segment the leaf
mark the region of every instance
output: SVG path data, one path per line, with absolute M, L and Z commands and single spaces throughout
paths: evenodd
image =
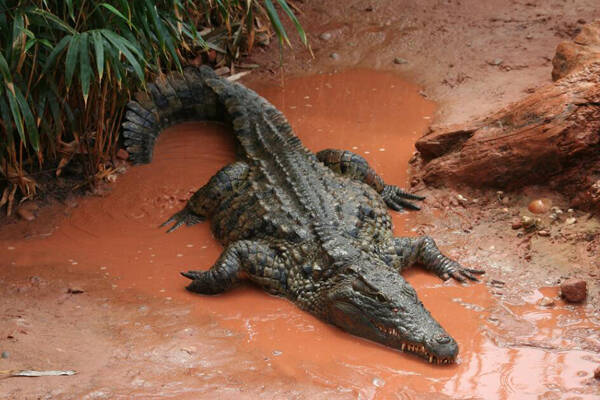
M 30 12 L 33 14 L 39 15 L 49 20 L 55 24 L 59 29 L 67 32 L 73 35 L 77 34 L 77 31 L 68 25 L 63 21 L 55 15 L 45 10 L 38 8 L 36 8 Z
M 122 53 L 123 53 L 130 64 L 138 76 L 139 80 L 144 83 L 144 72 L 135 56 L 131 52 L 129 49 L 131 45 L 125 39 L 118 35 L 113 32 L 106 30 L 102 30 L 103 35 Z
M 289 6 L 285 0 L 277 0 L 279 4 L 283 10 L 294 24 L 302 42 L 306 46 L 308 45 L 306 34 L 304 30 L 294 13 Z
M 68 91 L 69 86 L 70 87 L 75 69 L 77 63 L 79 47 L 78 44 L 79 44 L 80 36 L 79 34 L 75 34 L 70 42 L 68 50 L 65 59 L 65 80 Z
M 79 49 L 80 61 L 80 82 L 85 105 L 87 105 L 87 101 L 89 93 L 91 74 L 92 76 L 92 70 L 90 64 L 90 59 L 88 39 L 88 33 L 86 32 L 81 34 Z
M 2 53 L 0 51 L 0 72 L 2 75 L 6 84 L 10 82 L 12 82 L 12 78 L 10 70 L 7 62 Z
M 24 128 L 23 124 L 23 120 L 18 104 L 15 93 L 8 88 L 8 85 L 5 91 L 9 101 L 9 105 L 13 119 L 13 121 L 17 129 L 20 138 L 23 143 L 26 144 L 26 140 Z
M 53 64 L 55 60 L 65 47 L 71 41 L 73 37 L 72 35 L 64 36 L 54 48 L 48 57 L 45 63 L 41 74 L 44 75 L 49 69 Z
M 272 25 L 275 30 L 281 44 L 284 40 L 290 46 L 290 42 L 286 32 L 280 20 L 277 12 L 271 0 L 265 0 L 265 5 L 267 14 L 270 20 Z
M 98 79 L 99 83 L 102 79 L 104 70 L 104 40 L 100 32 L 95 30 L 91 32 L 95 50 L 96 65 L 98 73 Z
M 15 87 L 16 97 L 18 103 L 23 117 L 31 145 L 36 152 L 40 151 L 39 150 L 39 134 L 35 120 L 28 103 L 21 91 L 18 87 Z
M 100 6 L 104 7 L 127 23 L 130 28 L 132 28 L 132 22 L 127 18 L 117 9 L 113 6 L 107 3 L 101 3 Z

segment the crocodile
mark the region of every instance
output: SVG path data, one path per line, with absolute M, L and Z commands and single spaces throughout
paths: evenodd
M 464 267 L 442 254 L 430 236 L 394 237 L 388 210 L 419 209 L 415 202 L 425 199 L 386 182 L 370 167 L 364 158 L 349 151 L 329 149 L 314 153 L 305 148 L 282 113 L 258 94 L 242 85 L 217 76 L 209 67 L 187 67 L 180 71 L 163 75 L 128 104 L 123 126 L 124 143 L 134 164 L 151 162 L 155 140 L 166 126 L 189 120 L 219 121 L 228 124 L 235 137 L 237 161 L 221 169 L 207 183 L 194 193 L 185 206 L 163 224 L 171 232 L 184 225 L 191 226 L 209 218 L 214 236 L 223 244 L 225 250 L 209 270 L 191 270 L 181 274 L 190 280 L 187 290 L 206 295 L 214 295 L 230 289 L 243 280 L 249 280 L 270 293 L 287 298 L 302 309 L 350 333 L 423 358 L 431 364 L 451 364 L 457 359 L 458 345 L 423 305 L 413 288 L 399 273 L 406 267 L 417 263 L 445 280 L 453 278 L 459 281 L 475 280 L 483 271 Z

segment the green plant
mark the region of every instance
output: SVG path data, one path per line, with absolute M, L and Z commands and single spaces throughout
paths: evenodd
M 202 1 L 180 0 L 142 0 L 105 2 L 89 0 L 26 0 L 20 1 L 0 0 L 0 173 L 4 179 L 4 186 L 0 181 L 0 207 L 7 203 L 10 209 L 18 187 L 25 198 L 34 196 L 39 186 L 34 177 L 42 171 L 54 170 L 57 176 L 75 155 L 83 160 L 84 173 L 90 183 L 110 174 L 110 161 L 115 149 L 124 105 L 135 92 L 145 87 L 146 79 L 167 70 L 180 69 L 184 61 L 209 48 L 215 49 L 223 54 L 222 60 L 231 60 L 252 47 L 255 32 L 265 30 L 262 20 L 268 18 L 281 43 L 289 41 L 272 0 L 206 0 Z M 295 24 L 302 41 L 306 44 L 306 36 L 286 0 L 276 0 L 280 8 Z

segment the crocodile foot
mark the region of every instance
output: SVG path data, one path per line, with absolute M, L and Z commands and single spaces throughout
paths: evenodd
M 468 279 L 473 281 L 477 281 L 479 280 L 476 275 L 480 275 L 485 273 L 485 271 L 476 269 L 466 268 L 462 266 L 458 263 L 452 260 L 448 263 L 444 263 L 443 267 L 439 268 L 437 272 L 441 279 L 446 280 L 452 278 L 460 282 L 464 282 Z
M 166 221 L 159 226 L 163 227 L 173 223 L 175 224 L 167 230 L 167 234 L 177 229 L 183 225 L 190 226 L 194 225 L 205 220 L 205 217 L 197 214 L 193 212 L 190 208 L 186 207 L 184 209 L 178 212 L 173 215 Z
M 416 210 L 420 210 L 420 207 L 407 200 L 417 200 L 421 201 L 425 199 L 425 197 L 416 195 L 406 192 L 400 188 L 394 185 L 386 185 L 384 189 L 381 194 L 388 207 L 396 211 L 401 211 L 405 208 Z

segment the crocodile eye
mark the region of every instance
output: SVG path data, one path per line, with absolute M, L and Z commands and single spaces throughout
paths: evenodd
M 386 297 L 360 279 L 353 280 L 352 286 L 354 290 L 362 294 L 376 299 L 381 302 L 385 302 L 387 301 Z

